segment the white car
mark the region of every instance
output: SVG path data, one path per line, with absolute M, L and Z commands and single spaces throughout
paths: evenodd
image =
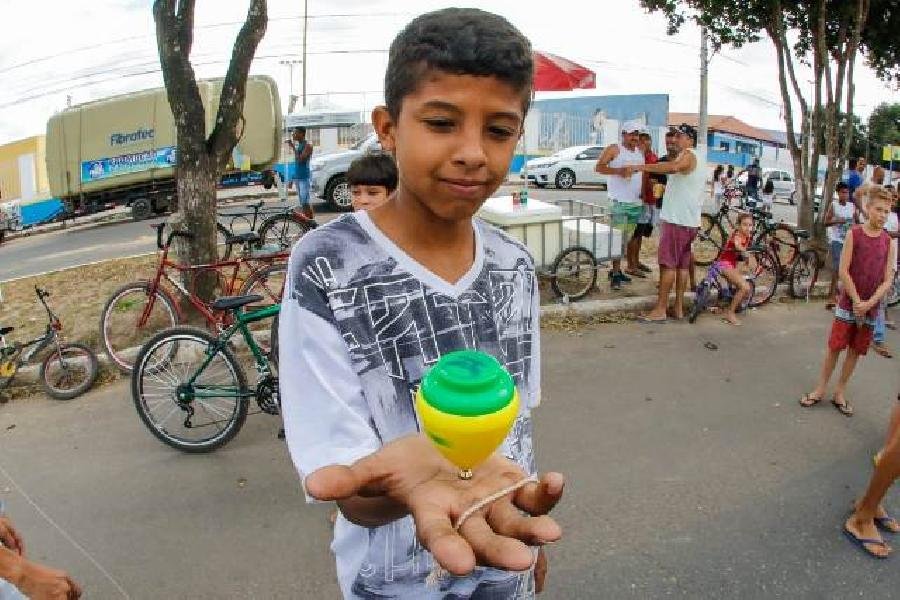
M 776 168 L 762 168 L 762 179 L 759 190 L 760 194 L 764 188 L 767 181 L 772 181 L 776 198 L 786 198 L 792 205 L 795 191 L 795 183 L 793 174 L 785 170 Z M 737 179 L 742 186 L 746 186 L 747 176 L 746 172 L 740 175 Z
M 594 169 L 597 161 L 604 147 L 593 145 L 591 146 L 575 146 L 564 149 L 550 156 L 537 158 L 527 161 L 527 177 L 529 182 L 533 182 L 539 187 L 545 187 L 551 185 L 561 189 L 568 189 L 577 184 L 606 184 L 606 176 L 598 173 Z M 520 172 L 520 178 L 525 179 L 526 175 L 524 167 Z
M 318 197 L 323 198 L 334 209 L 340 211 L 347 211 L 352 210 L 350 191 L 346 179 L 346 173 L 354 159 L 367 153 L 380 151 L 381 147 L 377 136 L 373 133 L 347 150 L 337 152 L 313 158 L 310 162 L 311 184 L 311 193 Z

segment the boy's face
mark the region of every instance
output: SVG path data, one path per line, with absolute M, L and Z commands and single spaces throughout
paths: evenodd
M 386 187 L 379 185 L 351 185 L 351 195 L 352 205 L 355 210 L 359 210 L 368 211 L 384 204 L 387 200 L 389 195 Z
M 841 188 L 843 189 L 838 190 L 838 199 L 840 204 L 845 204 L 849 199 L 849 189 L 845 188 Z
M 522 127 L 524 116 L 523 93 L 496 78 L 448 74 L 438 71 L 433 71 L 424 77 L 417 90 L 403 98 L 399 116 L 396 122 L 383 106 L 373 111 L 373 121 L 383 147 L 394 154 L 399 170 L 398 196 L 417 201 L 438 217 L 445 220 L 456 221 L 470 218 L 505 179 Z
M 752 232 L 753 224 L 753 220 L 750 218 L 743 218 L 740 223 L 740 229 L 744 236 L 749 236 Z
M 890 210 L 891 203 L 885 198 L 883 199 L 879 197 L 880 198 L 875 198 L 868 202 L 867 207 L 867 216 L 869 221 L 875 229 L 882 229 L 886 223 Z

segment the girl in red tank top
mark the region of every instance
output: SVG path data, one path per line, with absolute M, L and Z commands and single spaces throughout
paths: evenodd
M 741 213 L 738 217 L 737 225 L 718 258 L 718 265 L 721 273 L 736 290 L 730 306 L 723 317 L 723 321 L 732 325 L 740 325 L 741 323 L 737 317 L 736 311 L 750 290 L 742 272 L 738 267 L 739 255 L 749 248 L 752 237 L 753 220 L 751 214 Z
M 890 195 L 874 192 L 869 195 L 867 204 L 868 222 L 864 225 L 854 226 L 847 235 L 840 261 L 839 273 L 843 288 L 837 305 L 827 346 L 828 352 L 825 358 L 817 387 L 801 399 L 800 404 L 806 408 L 817 404 L 826 394 L 828 383 L 842 351 L 847 350 L 843 368 L 831 402 L 837 410 L 847 416 L 853 416 L 852 408 L 844 395 L 845 390 L 859 357 L 866 354 L 873 338 L 874 321 L 879 303 L 892 284 L 895 257 L 890 236 L 883 230 L 891 205 Z

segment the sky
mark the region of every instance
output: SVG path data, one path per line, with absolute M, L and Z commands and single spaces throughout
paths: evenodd
M 67 0 L 0 0 L 5 25 L 0 36 L 0 144 L 44 132 L 47 118 L 67 105 L 162 85 L 150 0 L 93 0 L 84 3 Z M 504 15 L 530 39 L 534 48 L 561 55 L 597 72 L 597 89 L 579 94 L 615 94 L 668 93 L 672 112 L 697 112 L 699 100 L 699 31 L 691 25 L 670 38 L 661 15 L 648 15 L 635 0 L 556 0 L 552 3 L 503 0 L 482 0 L 477 7 Z M 367 111 L 380 102 L 387 47 L 398 31 L 417 14 L 445 6 L 476 6 L 431 0 L 308 0 L 307 103 L 326 102 Z M 774 51 L 768 39 L 739 49 L 725 48 L 710 64 L 709 112 L 733 115 L 757 127 L 785 130 Z M 280 63 L 301 58 L 304 0 L 268 0 L 269 25 L 250 72 L 275 77 L 286 106 L 289 89 L 299 95 L 302 90 L 301 66 Z M 224 77 L 236 33 L 246 14 L 249 0 L 196 0 L 196 30 L 192 58 L 198 77 Z M 856 112 L 864 118 L 882 101 L 897 101 L 897 92 L 878 80 L 861 59 L 856 70 Z M 801 85 L 811 77 L 806 69 L 797 74 Z

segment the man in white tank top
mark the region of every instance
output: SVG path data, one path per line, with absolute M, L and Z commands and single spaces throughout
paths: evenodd
M 643 322 L 665 322 L 667 318 L 668 297 L 674 283 L 677 290 L 673 312 L 676 320 L 684 317 L 684 296 L 693 266 L 692 244 L 701 222 L 701 209 L 706 183 L 706 167 L 698 159 L 693 151 L 696 141 L 696 130 L 687 124 L 683 124 L 677 128 L 676 142 L 682 150 L 674 161 L 634 167 L 643 172 L 668 174 L 668 178 L 660 216 L 660 236 L 658 258 L 660 269 L 660 282 L 657 306 L 643 318 Z
M 643 278 L 647 276 L 639 269 L 640 238 L 632 235 L 643 211 L 641 195 L 642 183 L 642 174 L 633 171 L 634 167 L 644 164 L 644 156 L 639 144 L 639 134 L 645 129 L 638 121 L 626 121 L 622 127 L 622 143 L 608 145 L 601 154 L 595 167 L 596 172 L 607 175 L 607 194 L 612 203 L 612 213 L 616 224 L 624 223 L 623 241 L 628 240 L 624 251 L 628 274 Z M 631 278 L 622 273 L 621 260 L 614 259 L 610 275 L 611 287 L 615 290 L 621 289 L 621 284 L 630 282 Z

